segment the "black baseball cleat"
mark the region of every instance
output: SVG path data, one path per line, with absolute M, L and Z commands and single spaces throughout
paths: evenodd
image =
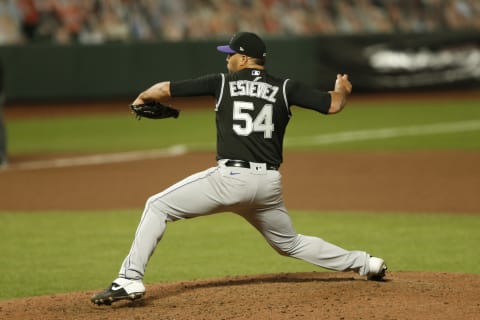
M 375 257 L 370 257 L 369 260 L 369 273 L 367 274 L 367 278 L 368 280 L 377 281 L 382 281 L 386 274 L 387 267 L 383 259 Z
M 136 300 L 141 298 L 145 293 L 145 288 L 141 280 L 133 280 L 122 278 L 118 278 L 113 281 L 110 287 L 99 293 L 95 295 L 91 298 L 91 302 L 97 305 L 110 305 L 114 302 L 120 300 Z

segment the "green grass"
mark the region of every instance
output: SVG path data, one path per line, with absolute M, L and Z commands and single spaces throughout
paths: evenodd
M 480 128 L 470 131 L 404 136 L 381 139 L 371 139 L 347 142 L 335 142 L 331 144 L 317 145 L 311 143 L 296 145 L 295 140 L 299 137 L 309 137 L 337 133 L 368 130 L 369 131 L 387 128 L 404 128 L 413 126 L 418 127 L 440 124 L 456 123 L 475 120 L 480 121 L 480 101 L 466 101 L 459 103 L 448 101 L 441 102 L 437 101 L 412 104 L 407 102 L 395 102 L 353 103 L 347 106 L 344 111 L 336 115 L 318 118 L 309 110 L 294 108 L 294 115 L 287 131 L 286 146 L 292 148 L 313 149 L 382 150 L 413 149 L 480 149 Z
M 0 212 L 0 250 L 3 259 L 0 267 L 1 299 L 94 289 L 105 287 L 116 275 L 121 262 L 128 252 L 141 211 L 126 210 L 103 212 L 39 212 L 35 213 L 19 212 Z M 366 250 L 387 260 L 391 271 L 423 271 L 458 272 L 480 274 L 480 258 L 477 247 L 480 242 L 480 217 L 469 215 L 453 215 L 395 214 L 292 212 L 292 219 L 298 232 L 309 235 L 315 235 L 348 249 Z M 145 283 L 217 277 L 228 275 L 310 271 L 324 270 L 302 261 L 280 256 L 272 250 L 255 230 L 238 216 L 230 214 L 221 214 L 170 224 L 149 265 L 145 279 Z
M 62 117 L 47 119 L 13 120 L 7 122 L 7 127 L 10 153 L 14 154 L 46 152 L 56 153 L 61 152 L 108 152 L 164 148 L 172 145 L 188 143 L 193 144 L 199 144 L 210 141 L 211 146 L 214 146 L 215 137 L 214 124 L 214 115 L 206 110 L 182 113 L 182 120 L 169 119 L 160 121 L 148 120 L 136 121 L 133 116 L 127 113 L 123 115 L 114 114 L 110 115 L 89 115 L 73 117 Z
M 92 115 L 46 119 L 38 119 L 12 120 L 7 122 L 10 154 L 16 154 L 47 152 L 55 153 L 112 152 L 130 150 L 157 149 L 179 144 L 186 145 L 192 149 L 213 150 L 215 146 L 215 114 L 210 108 L 199 110 L 185 110 L 178 119 L 136 121 L 127 111 L 124 115 Z M 344 142 L 335 141 L 330 144 L 316 144 L 309 141 L 314 137 L 338 133 L 365 130 L 376 130 L 386 128 L 400 128 L 480 120 L 480 102 L 475 100 L 458 102 L 449 101 L 412 104 L 411 102 L 397 102 L 352 103 L 340 114 L 326 117 L 315 112 L 294 107 L 292 120 L 287 130 L 285 146 L 289 149 L 299 148 L 304 149 L 380 150 L 431 149 L 480 150 L 480 128 L 467 131 L 449 132 Z M 301 144 L 295 143 L 299 138 L 308 141 Z

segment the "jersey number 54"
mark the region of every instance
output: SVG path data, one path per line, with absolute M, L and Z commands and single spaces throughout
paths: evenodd
M 254 110 L 254 104 L 251 102 L 239 101 L 235 101 L 233 105 L 233 120 L 243 122 L 240 124 L 233 124 L 233 129 L 236 134 L 243 136 L 247 136 L 254 132 L 263 132 L 264 136 L 267 139 L 272 138 L 272 133 L 274 130 L 273 118 L 272 114 L 273 112 L 273 108 L 272 104 L 265 104 L 256 117 L 253 119 L 251 115 L 248 111 Z

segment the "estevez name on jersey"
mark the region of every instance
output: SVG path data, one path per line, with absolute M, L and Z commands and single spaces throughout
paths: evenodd
M 229 83 L 230 93 L 231 97 L 246 96 L 263 99 L 273 103 L 276 102 L 276 95 L 280 88 L 264 82 L 251 81 L 247 80 L 239 80 L 237 81 L 230 81 Z

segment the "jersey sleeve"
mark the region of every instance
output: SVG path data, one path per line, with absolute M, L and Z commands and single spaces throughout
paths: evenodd
M 331 102 L 331 97 L 329 92 L 322 91 L 309 86 L 299 81 L 292 80 L 288 80 L 286 86 L 286 94 L 287 100 L 289 105 L 294 105 L 305 108 L 315 110 L 323 114 L 328 114 L 330 108 Z
M 202 96 L 217 96 L 219 88 L 221 87 L 221 83 L 222 79 L 221 74 L 210 74 L 193 79 L 174 81 L 170 81 L 170 92 L 172 97 L 179 97 Z

